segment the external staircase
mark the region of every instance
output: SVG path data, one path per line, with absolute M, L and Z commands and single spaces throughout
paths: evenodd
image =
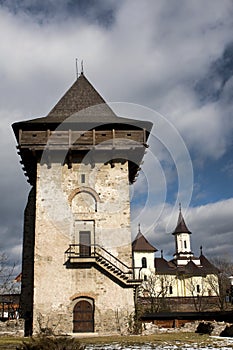
M 125 288 L 133 288 L 139 286 L 143 280 L 135 279 L 134 274 L 133 268 L 128 266 L 104 248 L 99 245 L 84 246 L 77 244 L 71 244 L 65 252 L 65 264 L 67 268 L 79 268 L 84 267 L 93 266 L 115 281 L 120 285 Z

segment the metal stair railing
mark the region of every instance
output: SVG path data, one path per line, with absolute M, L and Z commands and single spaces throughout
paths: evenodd
M 133 271 L 132 267 L 129 267 L 119 259 L 116 257 L 111 253 L 104 248 L 97 244 L 88 246 L 90 249 L 90 254 L 84 255 L 82 255 L 80 247 L 82 245 L 78 244 L 71 244 L 67 250 L 66 249 L 65 254 L 67 254 L 68 258 L 77 257 L 83 258 L 89 259 L 87 258 L 95 257 L 98 263 L 102 265 L 103 267 L 105 264 L 105 268 L 116 275 L 121 276 L 127 276 L 128 278 L 133 275 Z

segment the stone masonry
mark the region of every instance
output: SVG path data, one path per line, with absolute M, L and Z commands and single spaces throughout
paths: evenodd
M 115 256 L 131 266 L 131 244 L 128 169 L 128 162 L 116 162 L 113 167 L 99 163 L 92 169 L 90 165 L 74 164 L 72 169 L 54 162 L 49 170 L 46 165 L 38 164 L 37 173 L 36 220 L 34 278 L 34 331 L 39 331 L 38 327 L 40 322 L 48 322 L 59 332 L 71 333 L 73 329 L 73 308 L 79 297 L 94 299 L 95 315 L 95 332 L 112 332 L 118 330 L 113 320 L 122 322 L 133 310 L 133 289 L 124 289 L 94 267 L 83 269 L 66 268 L 64 253 L 70 244 L 79 243 L 78 232 L 80 227 L 88 226 L 91 233 L 91 241 L 104 247 Z M 97 203 L 91 194 L 91 190 L 96 193 Z M 85 184 L 81 183 L 83 173 L 85 177 Z M 86 192 L 79 192 L 83 187 Z

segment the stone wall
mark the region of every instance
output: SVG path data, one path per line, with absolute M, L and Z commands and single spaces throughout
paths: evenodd
M 34 269 L 34 251 L 35 229 L 35 199 L 36 201 L 35 192 L 35 188 L 33 187 L 30 192 L 28 197 L 28 201 L 24 213 L 24 229 L 23 248 L 22 271 L 21 295 L 20 302 L 20 306 L 22 315 L 25 319 L 25 335 L 30 335 L 31 333 L 32 322 L 33 306 L 33 289 L 34 281 L 33 283 Z
M 24 334 L 24 321 L 23 319 L 19 319 L 17 320 L 10 320 L 3 322 L 0 321 L 0 336 L 11 336 L 16 337 L 25 335 Z
M 146 323 L 143 323 L 142 328 L 142 334 L 144 335 L 148 335 L 162 333 L 185 332 L 195 332 L 199 323 L 204 321 L 193 321 L 193 322 L 182 320 L 164 320 L 163 322 L 159 321 L 155 323 L 150 322 Z M 220 334 L 225 328 L 225 327 L 230 324 L 224 322 L 220 322 L 212 321 L 211 323 L 214 327 L 213 331 L 211 335 L 215 336 L 219 336 Z
M 71 169 L 56 162 L 52 162 L 52 166 L 48 169 L 46 165 L 38 165 L 37 178 L 35 240 L 34 277 L 34 291 L 33 324 L 35 332 L 39 332 L 41 328 L 49 327 L 60 333 L 71 333 L 73 329 L 73 310 L 78 298 L 91 298 L 94 303 L 94 332 L 109 333 L 120 332 L 121 324 L 125 323 L 129 315 L 134 309 L 133 289 L 124 288 L 100 270 L 91 265 L 80 268 L 65 265 L 66 257 L 65 252 L 70 244 L 79 244 L 79 230 L 82 225 L 91 231 L 91 244 L 99 244 L 130 267 L 132 259 L 131 242 L 129 193 L 128 176 L 128 163 L 119 161 L 112 164 L 100 162 L 93 167 L 89 164 L 74 163 Z M 75 203 L 76 196 L 85 193 L 79 200 L 80 206 Z

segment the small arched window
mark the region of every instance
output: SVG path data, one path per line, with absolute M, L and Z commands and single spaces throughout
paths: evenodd
M 147 268 L 147 261 L 146 257 L 143 257 L 142 260 L 142 268 Z
M 171 285 L 169 287 L 169 294 L 173 294 L 173 289 Z

